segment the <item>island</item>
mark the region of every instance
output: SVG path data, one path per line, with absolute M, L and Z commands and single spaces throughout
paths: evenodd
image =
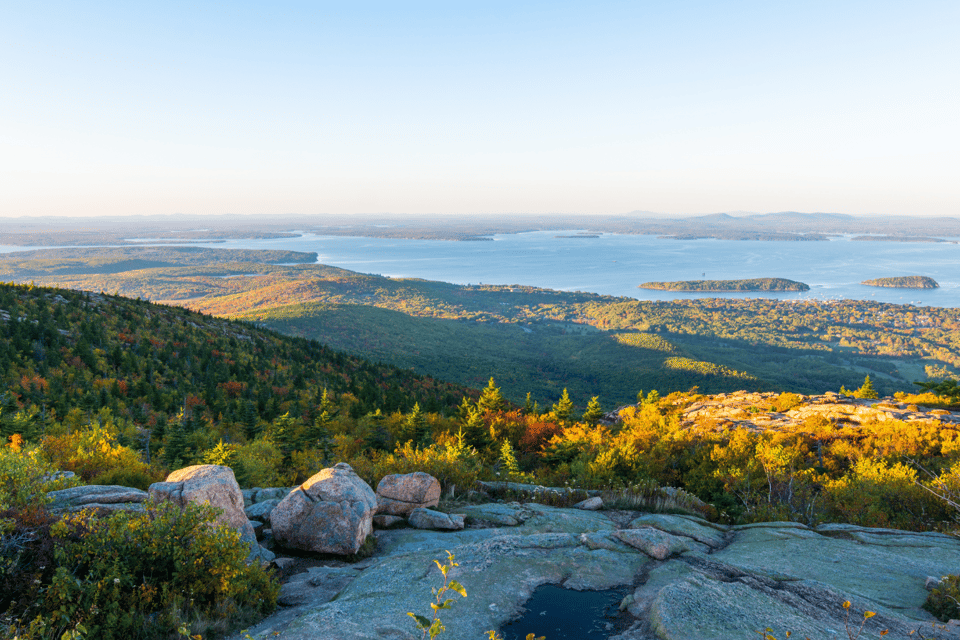
M 807 291 L 811 288 L 805 283 L 779 278 L 759 278 L 757 279 L 729 280 L 705 280 L 662 282 L 648 282 L 642 284 L 637 288 L 674 291 L 695 292 L 738 292 L 801 291 Z
M 927 289 L 939 288 L 939 284 L 934 279 L 924 276 L 904 276 L 900 277 L 891 277 L 866 280 L 860 283 L 864 285 L 878 287 L 898 288 Z
M 951 243 L 956 244 L 958 242 L 941 238 L 922 236 L 879 235 L 874 236 L 858 236 L 851 238 L 851 241 L 883 241 L 906 242 Z

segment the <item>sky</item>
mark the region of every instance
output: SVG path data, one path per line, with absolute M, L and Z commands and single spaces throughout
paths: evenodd
M 545 214 L 620 214 L 637 210 L 684 215 L 724 211 L 795 211 L 960 216 L 960 7 L 956 0 L 758 2 L 499 0 L 296 2 L 46 2 L 6 0 L 0 32 L 0 216 L 174 214 Z

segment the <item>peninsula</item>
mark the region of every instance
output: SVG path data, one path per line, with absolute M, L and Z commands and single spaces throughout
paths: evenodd
M 757 279 L 729 280 L 705 280 L 662 282 L 649 282 L 641 284 L 638 288 L 658 290 L 693 292 L 738 292 L 761 291 L 808 291 L 810 287 L 805 283 L 779 278 L 759 278 Z
M 900 277 L 893 277 L 872 279 L 861 282 L 862 285 L 879 287 L 896 288 L 927 289 L 939 288 L 939 284 L 934 279 L 924 276 L 904 276 Z

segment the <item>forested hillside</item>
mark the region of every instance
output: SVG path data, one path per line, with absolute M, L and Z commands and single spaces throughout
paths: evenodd
M 239 444 L 285 427 L 284 439 L 309 438 L 308 429 L 323 412 L 359 418 L 369 413 L 407 411 L 417 405 L 427 412 L 449 412 L 471 391 L 390 366 L 376 364 L 337 352 L 314 341 L 284 336 L 241 323 L 208 317 L 183 309 L 106 295 L 25 286 L 0 285 L 0 373 L 4 377 L 0 398 L 0 434 L 4 439 L 15 432 L 30 440 L 49 430 L 67 432 L 79 425 L 108 424 L 120 443 L 161 454 L 167 463 L 194 459 L 222 439 Z
M 219 316 L 245 319 L 290 335 L 314 338 L 334 348 L 476 388 L 495 376 L 509 399 L 521 403 L 529 391 L 541 404 L 553 402 L 566 387 L 580 407 L 595 394 L 611 405 L 632 401 L 639 389 L 725 391 L 742 388 L 817 393 L 856 385 L 869 374 L 880 393 L 911 390 L 915 381 L 956 376 L 960 363 L 960 311 L 858 301 L 783 301 L 764 299 L 705 299 L 646 302 L 580 292 L 560 292 L 519 285 L 463 285 L 363 274 L 313 263 L 314 254 L 165 247 L 125 247 L 102 253 L 95 249 L 46 250 L 28 254 L 0 254 L 0 272 L 13 279 L 163 301 Z

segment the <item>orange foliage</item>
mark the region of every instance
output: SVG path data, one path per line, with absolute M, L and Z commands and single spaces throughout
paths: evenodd
M 559 435 L 562 431 L 562 426 L 556 423 L 542 420 L 538 417 L 531 416 L 527 416 L 525 429 L 520 438 L 519 445 L 520 451 L 524 453 L 540 452 L 545 444 L 552 438 Z
M 46 391 L 49 385 L 46 379 L 36 374 L 32 376 L 23 375 L 20 382 L 21 386 L 27 392 L 35 390 L 40 391 Z
M 220 387 L 229 397 L 237 397 L 247 388 L 247 384 L 244 382 L 234 380 L 218 384 L 219 389 Z
M 20 452 L 22 448 L 24 440 L 22 434 L 14 434 L 9 437 L 9 442 L 8 447 L 15 452 Z

